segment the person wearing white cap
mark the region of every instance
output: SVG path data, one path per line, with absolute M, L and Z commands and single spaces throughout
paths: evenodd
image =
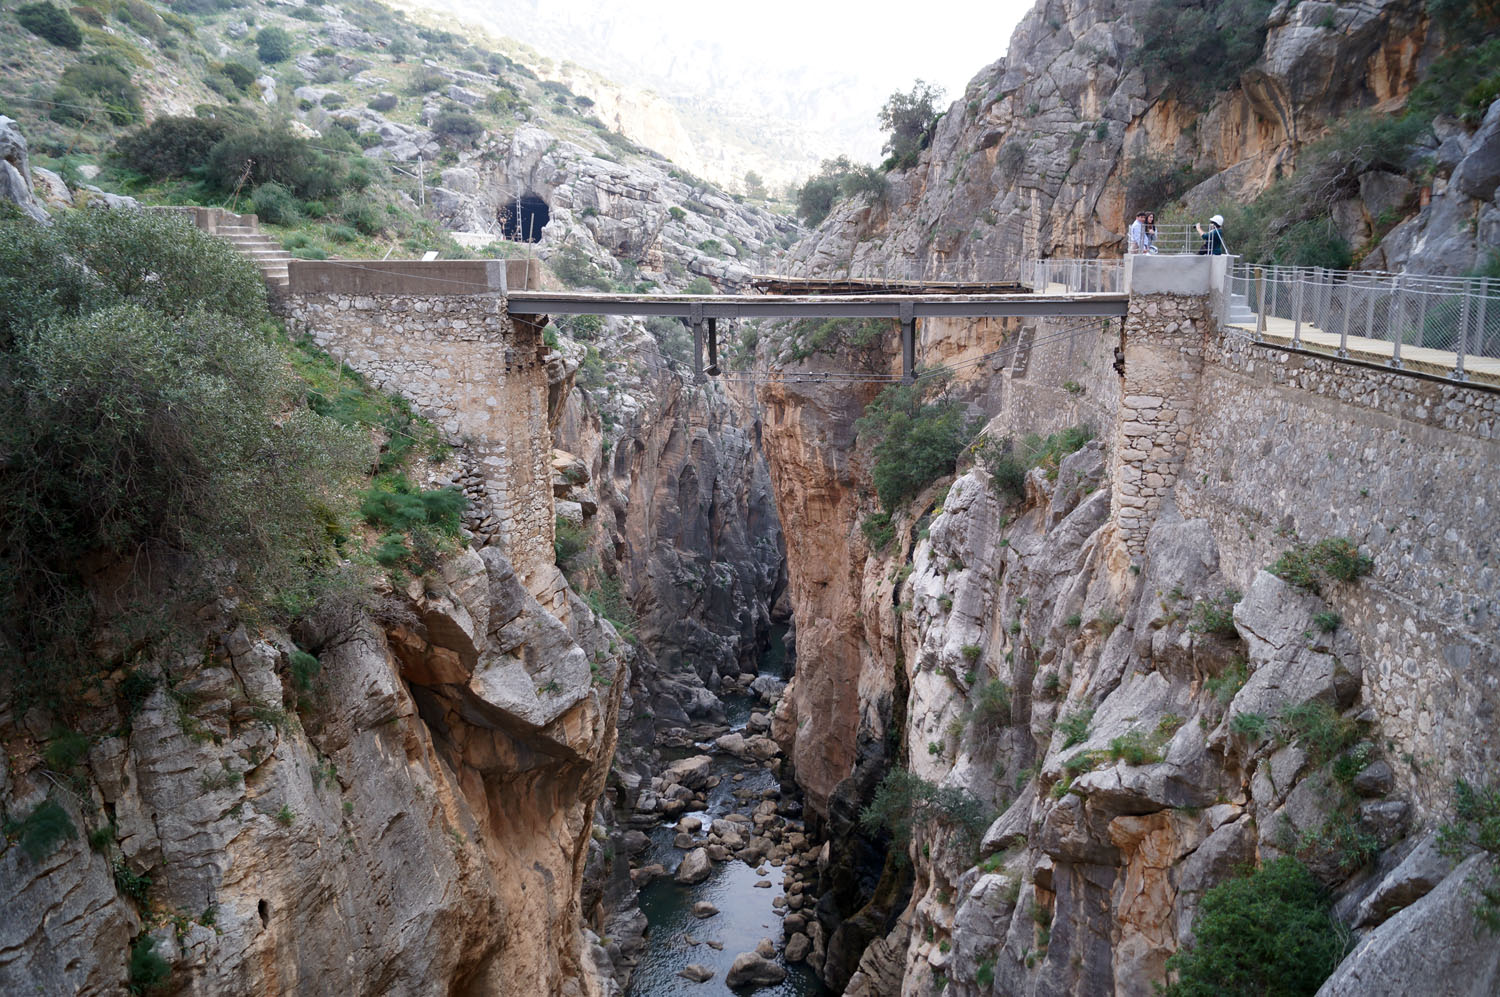
M 1199 251 L 1199 255 L 1207 254 L 1212 255 L 1223 255 L 1227 253 L 1222 233 L 1224 219 L 1222 215 L 1216 214 L 1210 218 L 1212 227 L 1206 232 L 1201 224 L 1195 225 L 1196 231 L 1200 235 L 1203 244 Z

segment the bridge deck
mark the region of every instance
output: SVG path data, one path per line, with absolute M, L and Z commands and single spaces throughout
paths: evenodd
M 747 281 L 750 287 L 762 293 L 783 295 L 796 294 L 858 294 L 881 293 L 924 294 L 1013 294 L 1030 293 L 1030 286 L 1017 281 L 974 281 L 966 282 L 934 280 L 869 278 L 817 278 L 770 275 L 752 275 Z
M 1083 317 L 1124 317 L 1128 307 L 1127 294 L 915 294 L 695 295 L 623 294 L 513 290 L 506 294 L 508 311 L 514 315 L 598 314 L 603 315 L 658 315 L 693 319 L 831 317 L 878 318 L 1079 316 Z

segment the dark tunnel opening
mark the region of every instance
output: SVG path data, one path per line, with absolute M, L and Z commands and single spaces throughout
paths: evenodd
M 515 241 L 538 242 L 542 239 L 542 231 L 550 220 L 550 210 L 546 202 L 539 196 L 533 193 L 528 193 L 507 203 L 499 210 L 498 217 L 504 239 Z

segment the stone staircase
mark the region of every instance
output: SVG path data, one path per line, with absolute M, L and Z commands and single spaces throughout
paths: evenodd
M 1247 295 L 1232 293 L 1229 296 L 1229 304 L 1227 321 L 1230 325 L 1255 327 L 1257 323 L 1257 314 L 1249 305 Z
M 207 233 L 224 239 L 257 264 L 273 297 L 285 294 L 289 286 L 288 263 L 293 255 L 283 249 L 278 242 L 260 231 L 257 216 L 253 214 L 240 215 L 220 208 L 170 206 L 154 209 L 190 214 L 196 226 Z

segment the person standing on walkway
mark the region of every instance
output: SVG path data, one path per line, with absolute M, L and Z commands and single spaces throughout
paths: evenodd
M 1224 219 L 1222 215 L 1216 214 L 1210 218 L 1211 228 L 1206 232 L 1201 224 L 1196 224 L 1195 228 L 1202 241 L 1202 245 L 1199 251 L 1199 255 L 1226 255 L 1227 251 L 1222 233 Z
M 1144 236 L 1142 241 L 1143 251 L 1149 254 L 1155 254 L 1157 250 L 1155 245 L 1157 233 L 1156 220 L 1154 212 L 1148 212 L 1145 217 Z
M 1128 252 L 1133 254 L 1145 252 L 1145 240 L 1146 212 L 1138 211 L 1128 230 Z

